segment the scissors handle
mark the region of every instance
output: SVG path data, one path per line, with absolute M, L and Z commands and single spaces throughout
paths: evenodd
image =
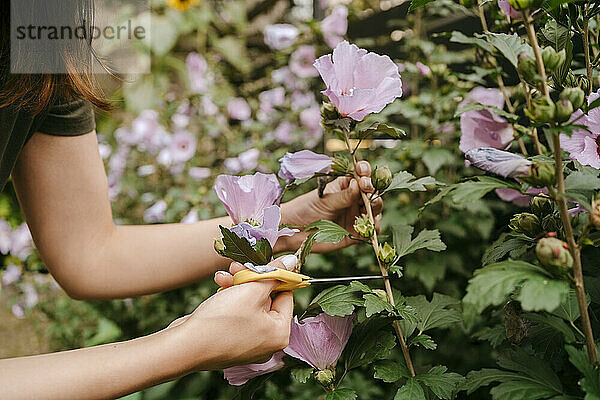
M 284 291 L 291 291 L 309 286 L 310 282 L 307 281 L 310 277 L 290 271 L 282 269 L 278 269 L 275 271 L 264 273 L 257 273 L 251 270 L 247 269 L 236 273 L 233 278 L 233 284 L 235 285 L 267 279 L 274 279 L 282 282 L 283 283 L 273 290 L 277 292 Z

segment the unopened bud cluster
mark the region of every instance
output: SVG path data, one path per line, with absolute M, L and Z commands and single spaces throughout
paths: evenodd
M 357 233 L 362 237 L 370 239 L 374 234 L 375 228 L 373 224 L 367 215 L 363 214 L 362 216 L 356 218 L 356 220 L 354 224 L 354 228 Z
M 387 242 L 385 242 L 383 246 L 380 247 L 379 252 L 379 256 L 378 254 L 379 259 L 383 265 L 387 266 L 391 265 L 394 261 L 396 257 L 396 251 L 394 247 L 392 246 Z
M 381 167 L 376 167 L 372 174 L 372 182 L 374 187 L 378 192 L 382 192 L 389 187 L 392 181 L 393 176 L 391 170 L 386 166 Z
M 536 237 L 542 230 L 540 220 L 537 215 L 530 213 L 525 212 L 516 215 L 510 220 L 509 227 L 512 230 L 518 233 L 521 233 L 529 237 Z

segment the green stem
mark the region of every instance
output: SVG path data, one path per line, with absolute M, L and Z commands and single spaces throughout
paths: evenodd
M 588 4 L 587 2 L 584 6 L 583 24 L 582 35 L 586 68 L 587 76 L 590 84 L 589 86 L 588 95 L 592 93 L 593 85 L 593 71 L 590 59 L 589 29 Z
M 399 341 L 404 358 L 408 369 L 413 377 L 416 375 L 409 351 L 402 332 L 399 322 L 395 319 L 393 326 Z M 379 259 L 379 244 L 376 231 L 374 231 L 371 242 L 374 250 L 376 259 L 382 276 L 386 277 L 389 276 L 387 269 L 382 265 Z M 369 219 L 375 227 L 375 221 L 371 205 L 371 202 L 368 197 L 364 192 L 360 191 L 363 202 Z M 354 166 L 360 159 L 360 155 L 358 151 L 354 153 L 352 151 L 352 147 L 347 132 L 344 132 L 344 136 L 347 148 L 353 160 Z M 384 279 L 385 290 L 389 301 L 395 307 L 395 302 L 390 281 L 389 279 Z M 354 178 L 359 184 L 360 177 L 354 170 Z
M 573 259 L 573 275 L 577 300 L 581 316 L 586 342 L 589 361 L 593 364 L 597 363 L 598 357 L 589 315 L 584 285 L 580 249 L 575 239 L 565 196 L 565 184 L 559 133 L 557 132 L 552 134 L 553 141 L 555 168 L 555 172 L 557 184 L 557 189 L 556 194 L 551 186 L 549 191 L 553 196 L 559 210 L 560 215 L 570 252 Z M 540 49 L 531 17 L 528 10 L 524 10 L 523 14 L 528 36 L 535 56 L 538 72 L 542 79 L 541 84 L 542 92 L 551 102 L 545 69 Z

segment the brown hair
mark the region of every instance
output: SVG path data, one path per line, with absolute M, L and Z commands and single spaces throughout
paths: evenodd
M 111 105 L 100 88 L 90 70 L 82 71 L 81 64 L 74 58 L 82 55 L 65 51 L 61 56 L 68 73 L 60 74 L 10 74 L 11 58 L 10 39 L 11 35 L 10 20 L 11 13 L 10 6 L 11 0 L 0 0 L 0 108 L 9 107 L 17 109 L 29 109 L 35 114 L 40 113 L 57 97 L 67 99 L 79 97 L 87 100 L 97 107 L 104 110 L 110 109 Z M 69 7 L 79 15 L 88 20 L 83 19 L 90 28 L 93 23 L 94 0 L 69 0 Z M 89 43 L 85 42 L 87 54 L 93 54 L 91 38 Z M 28 56 L 24 53 L 18 52 L 23 59 L 18 62 L 35 62 L 35 60 L 27 60 Z M 45 2 L 41 1 L 41 8 Z M 73 67 L 77 64 L 78 68 Z

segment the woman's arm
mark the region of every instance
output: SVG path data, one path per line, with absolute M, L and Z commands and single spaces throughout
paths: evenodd
M 44 399 L 48 400 L 91 399 L 112 399 L 182 376 L 193 371 L 222 369 L 235 365 L 267 361 L 273 353 L 288 345 L 293 306 L 292 292 L 280 293 L 271 301 L 271 291 L 281 283 L 274 281 L 260 281 L 229 288 L 212 296 L 203 303 L 190 315 L 175 321 L 167 329 L 151 335 L 129 341 L 64 352 L 20 358 L 0 360 L 0 397 L 8 399 Z M 284 268 L 278 259 L 270 265 Z
M 43 261 L 63 288 L 74 298 L 96 299 L 126 297 L 163 291 L 190 283 L 206 276 L 227 265 L 227 260 L 219 256 L 213 249 L 213 239 L 220 236 L 218 224 L 231 225 L 229 217 L 204 221 L 194 224 L 169 224 L 146 226 L 115 226 L 108 197 L 107 179 L 98 150 L 96 136 L 93 132 L 82 136 L 62 137 L 39 134 L 33 136 L 18 159 L 13 175 L 14 183 L 22 208 Z

